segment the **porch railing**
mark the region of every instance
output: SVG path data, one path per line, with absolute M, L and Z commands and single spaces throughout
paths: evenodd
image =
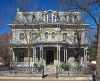
M 64 69 L 60 67 L 56 66 L 56 78 L 58 78 L 58 76 L 67 75 L 81 75 L 79 74 L 84 75 L 91 75 L 92 73 L 92 68 L 90 67 L 70 67 L 70 66 L 65 69 Z

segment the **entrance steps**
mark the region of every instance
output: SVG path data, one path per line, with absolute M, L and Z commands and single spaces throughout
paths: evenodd
M 44 67 L 44 71 L 47 72 L 56 72 L 56 66 L 54 65 L 47 65 Z

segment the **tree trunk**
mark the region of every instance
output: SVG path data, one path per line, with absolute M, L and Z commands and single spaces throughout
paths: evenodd
M 27 73 L 30 73 L 30 46 L 28 44 L 28 62 L 29 72 Z
M 100 24 L 99 22 L 98 29 L 98 40 L 97 49 L 97 53 L 96 66 L 96 81 L 100 81 Z

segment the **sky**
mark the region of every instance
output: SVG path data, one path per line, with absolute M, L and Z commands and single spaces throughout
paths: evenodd
M 15 0 L 0 0 L 0 34 L 7 33 L 12 33 L 11 29 L 7 24 L 11 23 L 12 21 L 9 17 L 5 12 L 5 10 L 9 5 L 12 9 L 13 7 L 16 11 L 17 7 L 15 7 L 14 2 L 15 4 Z M 60 6 L 59 8 L 58 4 L 55 3 L 58 3 L 53 1 L 55 0 L 36 0 L 39 2 L 37 2 L 39 6 L 38 5 L 39 9 L 37 10 L 60 10 Z M 91 18 L 90 21 L 89 19 L 87 23 L 91 23 L 89 22 L 93 23 L 92 26 L 95 27 L 94 23 L 92 20 L 91 22 Z
M 12 21 L 9 16 L 5 13 L 6 8 L 9 6 L 15 9 L 16 11 L 17 7 L 14 6 L 15 0 L 0 0 L 0 34 L 7 33 L 12 33 L 11 29 L 7 24 L 11 23 Z M 54 2 L 54 0 L 36 0 L 38 1 L 39 9 L 40 10 L 52 10 L 50 9 L 54 10 L 57 10 L 58 9 L 57 4 L 53 4 Z

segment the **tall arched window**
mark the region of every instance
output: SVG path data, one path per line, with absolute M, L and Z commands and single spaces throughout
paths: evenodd
M 46 32 L 45 35 L 45 39 L 48 39 L 48 32 Z
M 20 33 L 20 41 L 24 41 L 24 33 Z
M 53 31 L 52 33 L 52 39 L 56 38 L 55 37 L 55 33 Z
M 74 41 L 76 44 L 78 40 L 77 33 L 74 33 Z
M 52 12 L 48 12 L 48 22 L 51 23 L 52 21 Z
M 71 15 L 69 15 L 69 23 L 72 23 L 73 21 L 73 16 Z

